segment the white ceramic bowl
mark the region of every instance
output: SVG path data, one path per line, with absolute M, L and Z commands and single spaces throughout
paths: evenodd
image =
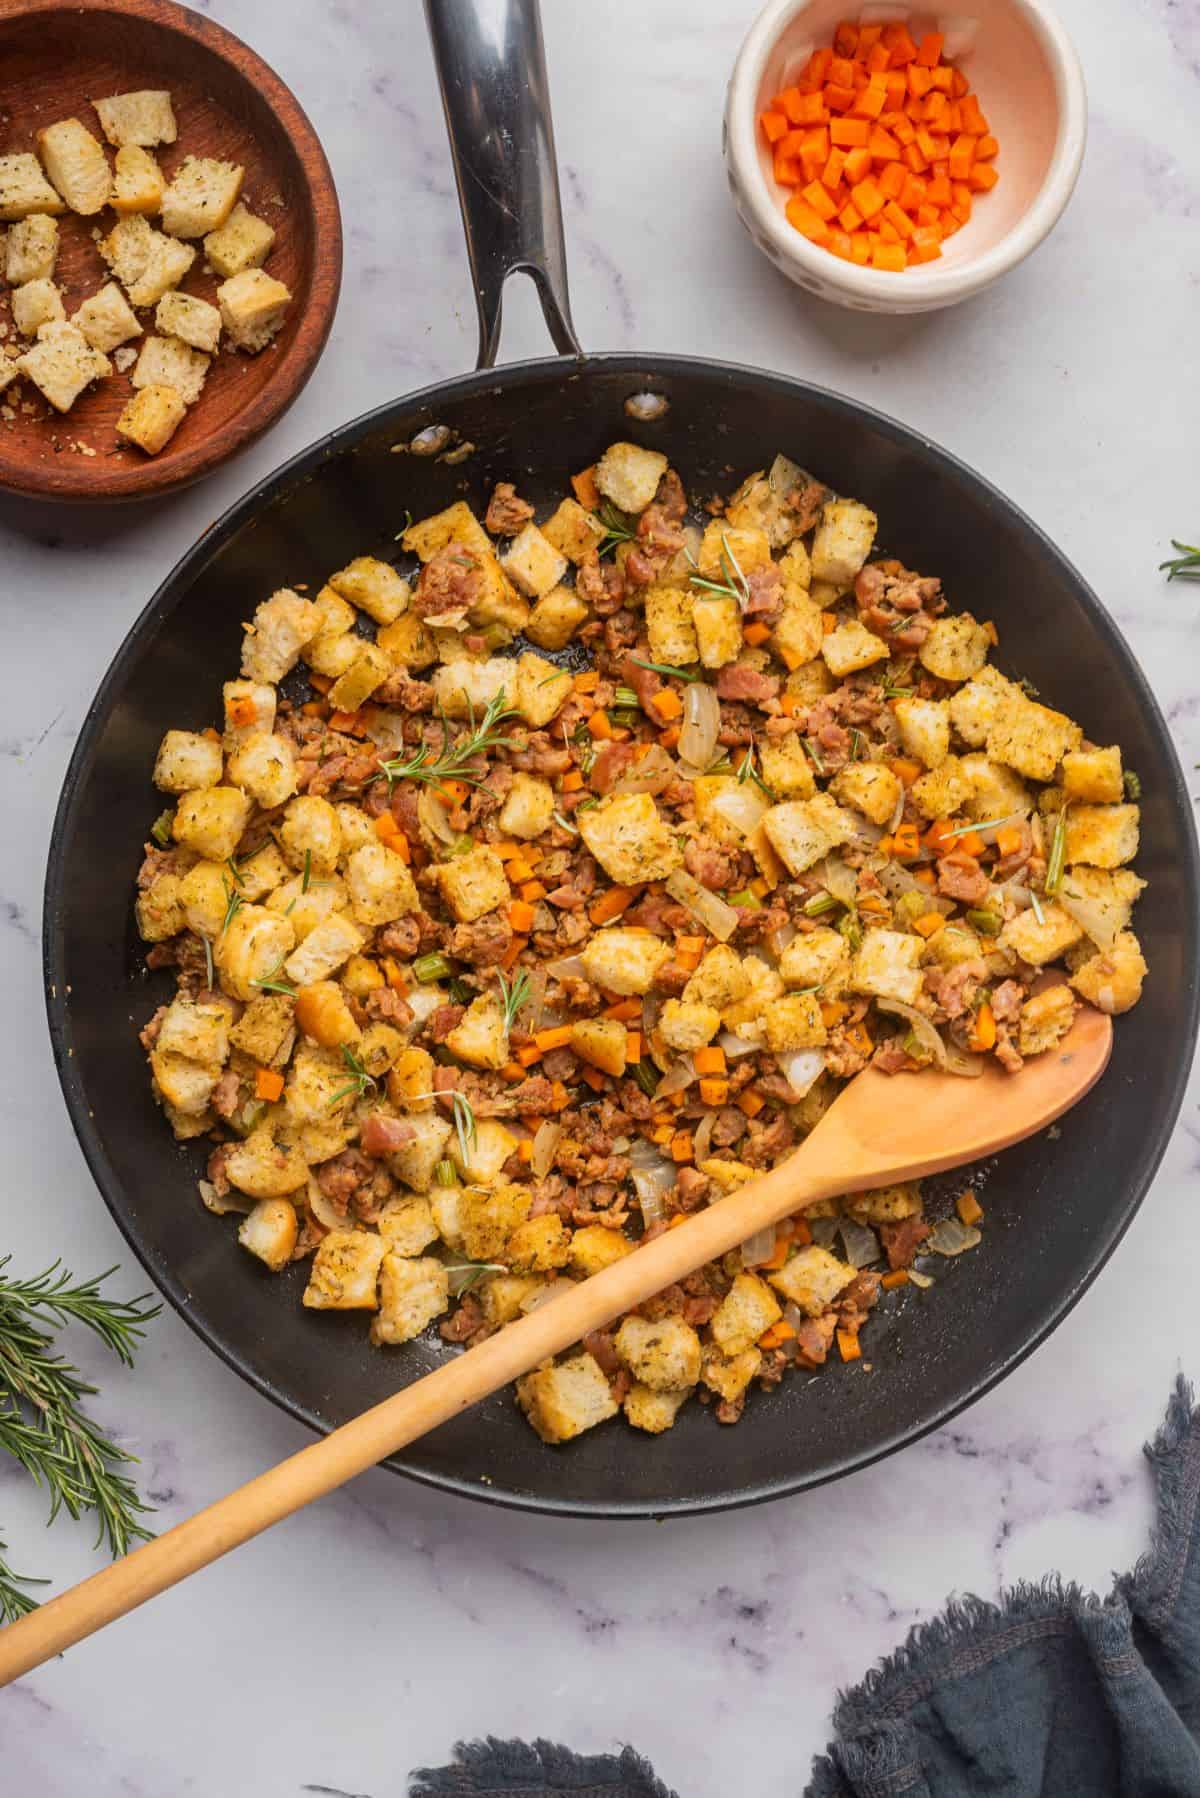
M 724 127 L 724 149 L 728 178 L 737 209 L 753 240 L 788 278 L 820 297 L 863 312 L 916 313 L 946 307 L 977 293 L 1019 263 L 1045 238 L 1064 210 L 1077 179 L 1086 140 L 1087 96 L 1078 58 L 1064 28 L 1043 0 L 976 0 L 973 14 L 895 5 L 855 6 L 847 0 L 771 0 L 749 30 L 729 82 Z M 814 49 L 831 42 L 836 25 L 845 17 L 857 22 L 910 19 L 914 33 L 935 29 L 946 33 L 946 53 L 963 69 L 1000 144 L 998 186 L 978 198 L 970 222 L 945 242 L 941 259 L 896 273 L 847 263 L 806 239 L 787 220 L 784 209 L 790 193 L 774 180 L 771 156 L 758 127 L 759 113 L 796 77 Z

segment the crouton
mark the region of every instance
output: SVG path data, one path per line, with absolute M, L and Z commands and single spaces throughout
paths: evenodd
M 171 1001 L 161 1022 L 155 1047 L 160 1051 L 173 1053 L 201 1063 L 222 1064 L 228 1059 L 230 1044 L 230 1012 L 224 1004 L 214 1001 L 200 1001 L 181 992 Z
M 437 648 L 433 638 L 421 619 L 410 611 L 402 615 L 392 624 L 380 629 L 377 634 L 377 646 L 387 654 L 395 667 L 408 669 L 415 672 L 428 667 L 437 660 Z
M 362 948 L 365 939 L 360 931 L 351 921 L 340 914 L 333 913 L 314 928 L 288 957 L 284 964 L 287 979 L 297 986 L 306 985 L 331 976 L 354 954 Z
M 234 208 L 225 223 L 205 236 L 203 245 L 206 260 L 217 275 L 227 279 L 255 267 L 261 267 L 274 244 L 276 233 L 266 221 L 249 212 L 240 202 Z
M 329 578 L 329 585 L 343 600 L 365 612 L 380 625 L 389 625 L 408 609 L 411 597 L 410 586 L 391 565 L 375 557 L 359 556 Z
M 141 335 L 142 328 L 116 282 L 108 282 L 94 294 L 85 299 L 73 315 L 71 321 L 81 332 L 92 348 L 106 354 L 133 338 Z M 162 384 L 175 385 L 165 377 Z
M 893 815 L 902 790 L 900 782 L 890 769 L 877 762 L 850 762 L 831 780 L 829 789 L 837 800 L 853 808 L 878 825 L 886 825 Z
M 582 563 L 593 549 L 597 548 L 605 534 L 604 526 L 595 514 L 587 511 L 575 499 L 564 499 L 551 517 L 541 528 L 543 536 L 560 554 L 576 565 Z
M 570 1047 L 575 1054 L 589 1065 L 619 1079 L 625 1072 L 627 1061 L 627 1027 L 617 1019 L 594 1018 L 572 1021 Z
M 812 763 L 799 734 L 792 734 L 776 741 L 764 739 L 760 748 L 760 763 L 763 781 L 780 799 L 807 799 L 815 793 L 815 782 Z
M 1131 930 L 1120 933 L 1111 948 L 1092 955 L 1074 970 L 1069 984 L 1087 1001 L 1109 1015 L 1116 1015 L 1131 1009 L 1140 999 L 1144 979 L 1148 969 L 1137 938 Z
M 569 1263 L 573 1272 L 586 1278 L 633 1252 L 634 1245 L 621 1231 L 598 1225 L 588 1225 L 575 1231 L 571 1237 Z
M 155 315 L 155 327 L 165 338 L 176 339 L 194 350 L 211 354 L 217 350 L 222 320 L 217 308 L 194 296 L 169 291 L 158 303 Z
M 842 1200 L 843 1207 L 855 1221 L 870 1225 L 901 1221 L 922 1212 L 923 1204 L 919 1182 L 914 1181 L 865 1191 Z
M 1065 852 L 1065 860 L 1068 865 L 1080 863 L 1103 869 L 1114 869 L 1134 859 L 1138 852 L 1140 810 L 1136 804 L 1097 804 L 1071 805 L 1067 814 Z
M 901 744 L 905 754 L 920 761 L 926 769 L 934 770 L 948 757 L 950 746 L 950 711 L 947 702 L 901 697 L 894 702 L 893 709 Z
M 162 739 L 157 753 L 152 776 L 154 784 L 161 792 L 179 793 L 213 787 L 220 783 L 223 763 L 220 745 L 199 733 L 180 730 L 168 730 Z
M 185 793 L 180 798 L 173 818 L 172 833 L 176 842 L 209 860 L 223 862 L 233 855 L 253 809 L 252 801 L 236 787 L 215 785 L 202 791 Z
M 832 499 L 824 505 L 811 547 L 811 571 L 813 581 L 827 581 L 845 590 L 852 584 L 871 551 L 878 523 L 876 516 L 869 508 L 854 500 Z
M 766 531 L 753 527 L 738 527 L 725 517 L 713 519 L 704 529 L 696 560 L 697 572 L 702 578 L 719 582 L 737 581 L 739 568 L 743 576 L 771 564 L 771 548 Z
M 92 101 L 102 127 L 108 142 L 118 148 L 129 146 L 153 147 L 162 144 L 173 144 L 177 137 L 177 127 L 169 90 L 137 90 Z
M 570 1232 L 557 1213 L 551 1212 L 519 1223 L 511 1232 L 505 1250 L 508 1265 L 518 1274 L 549 1273 L 565 1267 L 570 1257 Z
M 304 1157 L 297 1147 L 276 1141 L 269 1128 L 258 1128 L 242 1141 L 233 1143 L 225 1160 L 225 1173 L 233 1186 L 255 1200 L 285 1197 L 307 1184 L 308 1171 Z
M 495 1329 L 522 1316 L 522 1304 L 547 1283 L 538 1276 L 507 1274 L 496 1274 L 480 1281 L 475 1290 L 481 1304 L 484 1322 Z
M 667 1390 L 659 1390 L 634 1382 L 623 1400 L 624 1416 L 632 1426 L 648 1434 L 660 1434 L 671 1428 L 679 1411 L 694 1389 L 690 1386 Z
M 249 268 L 223 282 L 216 291 L 222 320 L 232 345 L 249 353 L 257 353 L 266 347 L 283 325 L 293 295 L 285 285 L 258 268 Z
M 786 1299 L 795 1304 L 809 1316 L 817 1316 L 826 1309 L 855 1277 L 855 1269 L 841 1261 L 827 1250 L 813 1244 L 801 1248 L 788 1259 L 783 1268 L 769 1276 L 770 1284 Z
M 119 217 L 135 215 L 153 215 L 160 210 L 165 187 L 165 179 L 154 158 L 147 150 L 132 145 L 117 151 L 111 203 Z
M 922 817 L 932 820 L 952 815 L 966 805 L 972 794 L 971 782 L 963 770 L 961 761 L 956 756 L 947 756 L 933 769 L 921 776 L 910 789 L 910 796 L 913 804 Z
M 474 1135 L 468 1137 L 464 1146 L 456 1130 L 450 1142 L 450 1156 L 466 1182 L 475 1187 L 491 1185 L 499 1180 L 504 1164 L 517 1149 L 519 1139 L 498 1119 L 481 1118 L 477 1120 Z M 425 1091 L 432 1086 L 431 1070 L 426 1076 Z
M 595 466 L 595 481 L 598 491 L 623 512 L 633 515 L 642 511 L 654 500 L 660 481 L 668 466 L 668 458 L 659 452 L 645 449 L 635 444 L 619 441 L 609 446 Z
M 576 815 L 584 843 L 611 880 L 625 886 L 664 879 L 683 863 L 683 852 L 669 826 L 662 820 L 652 795 L 645 793 L 615 795 Z
M 580 952 L 585 978 L 608 991 L 626 996 L 643 994 L 649 991 L 658 970 L 672 955 L 671 945 L 646 930 L 614 927 L 597 930 Z
M 501 1261 L 505 1256 L 510 1235 L 527 1218 L 531 1202 L 530 1189 L 514 1183 L 502 1183 L 486 1187 L 468 1187 L 463 1190 L 460 1203 L 460 1224 L 465 1251 L 470 1258 L 481 1261 Z
M 210 357 L 175 338 L 150 335 L 143 343 L 131 379 L 134 389 L 164 385 L 173 388 L 189 406 L 200 398 L 210 363 Z
M 282 588 L 257 607 L 243 643 L 241 662 L 241 673 L 251 681 L 276 684 L 296 666 L 303 646 L 315 633 L 319 622 L 314 605 L 290 589 Z
M 289 1263 L 298 1238 L 298 1221 L 295 1207 L 284 1197 L 260 1200 L 241 1223 L 238 1230 L 238 1242 L 274 1272 L 279 1272 Z
M 444 900 L 459 922 L 468 923 L 507 906 L 512 896 L 503 864 L 492 848 L 478 843 L 471 851 L 436 867 L 436 878 Z
M 410 1111 L 406 1116 L 415 1133 L 414 1141 L 387 1156 L 387 1166 L 397 1180 L 417 1193 L 426 1194 L 430 1192 L 435 1168 L 444 1156 L 453 1132 L 451 1124 L 433 1113 L 414 1113 Z M 439 1231 L 444 1237 L 446 1233 L 439 1223 Z
M 262 993 L 253 997 L 230 1032 L 230 1043 L 255 1061 L 268 1067 L 283 1058 L 285 1051 L 289 1053 L 294 1035 L 294 1002 L 288 994 Z
M 742 997 L 722 1009 L 722 1022 L 727 1029 L 755 1038 L 762 1034 L 764 1016 L 767 1010 L 785 992 L 783 982 L 776 969 L 754 955 L 747 955 L 742 965 L 746 985 Z M 689 994 L 685 987 L 685 1000 Z
M 850 619 L 842 623 L 833 631 L 823 636 L 821 652 L 832 674 L 840 681 L 850 674 L 879 662 L 889 660 L 890 646 L 869 630 L 858 619 Z
M 495 992 L 490 991 L 473 999 L 460 1021 L 446 1036 L 446 1045 L 454 1055 L 473 1066 L 486 1069 L 500 1069 L 509 1060 L 508 1033 L 503 1009 Z
M 126 286 L 131 305 L 138 308 L 155 306 L 167 291 L 176 287 L 189 270 L 196 257 L 194 248 L 148 227 L 148 237 L 143 258 L 139 246 L 130 253 L 130 263 L 138 263 L 138 272 L 127 281 L 116 262 L 112 263 L 114 270 Z M 124 226 L 145 225 L 145 220 L 139 217 L 130 217 L 120 221 L 107 241 L 111 241 Z
M 1037 703 L 1019 693 L 1001 706 L 988 734 L 986 747 L 989 758 L 1009 766 L 1027 778 L 1045 781 L 1051 780 L 1059 763 L 1067 752 L 1078 747 L 1082 737 L 1081 728 L 1065 715 Z
M 716 1008 L 669 997 L 664 1004 L 659 1023 L 661 1034 L 668 1047 L 682 1053 L 692 1053 L 710 1043 L 720 1029 L 722 1015 Z
M 559 584 L 568 567 L 567 556 L 531 521 L 525 525 L 513 539 L 507 551 L 499 557 L 500 564 L 506 575 L 520 591 L 535 599 L 543 597 Z
M 616 1333 L 614 1344 L 619 1359 L 640 1383 L 657 1391 L 693 1386 L 700 1377 L 701 1355 L 700 1341 L 695 1329 L 679 1317 L 670 1315 L 654 1322 L 636 1314 L 625 1317 Z
M 67 209 L 63 200 L 46 178 L 35 156 L 28 153 L 0 154 L 0 222 L 17 222 L 34 214 L 61 215 Z
M 776 1055 L 823 1046 L 828 1035 L 821 1015 L 820 1000 L 815 993 L 794 993 L 776 1000 L 766 1008 L 762 1016 L 764 1038 L 767 1049 Z
M 459 500 L 439 513 L 432 514 L 408 526 L 401 536 L 401 547 L 406 554 L 415 554 L 423 562 L 428 562 L 451 543 L 460 544 L 479 559 L 492 554 L 491 539 L 466 501 Z
M 760 1336 L 782 1317 L 782 1309 L 768 1286 L 755 1275 L 744 1272 L 736 1275 L 729 1291 L 711 1320 L 711 1336 L 726 1356 L 736 1356 L 752 1347 Z
M 1083 936 L 1082 929 L 1060 904 L 1043 900 L 1041 922 L 1032 909 L 1020 912 L 1003 927 L 998 939 L 1000 947 L 1009 949 L 1031 965 L 1041 966 L 1056 960 Z
M 544 779 L 522 772 L 517 772 L 498 817 L 498 826 L 504 836 L 530 840 L 539 836 L 551 827 L 556 800 L 552 787 Z
M 569 670 L 559 668 L 533 652 L 527 652 L 518 659 L 512 697 L 515 708 L 523 720 L 534 729 L 541 729 L 550 723 L 572 692 L 572 677 Z
M 588 605 L 574 590 L 559 586 L 554 588 L 537 601 L 530 613 L 525 626 L 525 635 L 540 648 L 548 650 L 560 650 L 569 642 L 578 628 L 588 617 Z
M 810 800 L 788 801 L 772 807 L 764 816 L 763 825 L 771 844 L 793 875 L 799 875 L 825 856 L 830 850 L 851 839 L 855 832 L 854 820 L 827 793 L 817 793 Z
M 410 1258 L 389 1251 L 381 1258 L 379 1278 L 379 1308 L 372 1321 L 369 1337 L 376 1346 L 402 1344 L 415 1338 L 430 1323 L 449 1309 L 450 1300 L 448 1274 L 444 1265 L 435 1258 Z
M 885 929 L 870 929 L 865 934 L 861 946 L 853 958 L 849 979 L 850 990 L 870 996 L 892 998 L 909 1005 L 914 1003 L 922 988 L 923 978 L 919 965 L 924 947 L 921 937 Z
M 216 231 L 229 219 L 241 191 L 244 174 L 242 166 L 216 159 L 188 156 L 176 171 L 164 192 L 162 202 L 162 217 L 165 231 L 172 236 L 184 239 L 199 238 Z
M 320 1309 L 378 1309 L 378 1277 L 386 1252 L 386 1244 L 379 1235 L 355 1230 L 335 1230 L 327 1233 L 317 1246 L 308 1284 L 302 1298 L 304 1307 Z M 398 1267 L 413 1265 L 396 1257 Z
M 826 998 L 834 997 L 846 987 L 850 966 L 850 952 L 846 940 L 839 932 L 827 927 L 819 927 L 811 932 L 798 934 L 784 949 L 779 960 L 779 972 L 786 986 L 792 988 L 819 987 Z
M 955 731 L 969 747 L 982 748 L 998 716 L 1008 702 L 1022 699 L 1021 690 L 990 665 L 984 665 L 974 678 L 952 695 L 949 701 L 949 716 Z
M 69 118 L 37 131 L 36 138 L 40 157 L 48 177 L 72 211 L 86 216 L 97 214 L 108 202 L 111 191 L 111 172 L 102 146 L 78 119 Z
M 718 668 L 736 660 L 743 648 L 743 628 L 741 612 L 735 597 L 700 592 L 692 600 L 691 622 L 700 661 L 708 668 Z
M 54 273 L 59 241 L 59 231 L 55 218 L 46 214 L 32 214 L 12 225 L 7 234 L 5 246 L 5 276 L 10 286 L 15 288 L 36 280 L 49 280 Z
M 345 876 L 351 914 L 357 922 L 367 926 L 383 925 L 420 909 L 420 900 L 409 867 L 400 856 L 379 841 L 357 848 L 347 859 Z
M 290 865 L 311 877 L 324 878 L 332 875 L 337 867 L 341 845 L 341 833 L 337 813 L 328 801 L 316 795 L 302 794 L 290 800 L 278 829 L 277 842 Z
M 1053 1047 L 1071 1029 L 1076 1008 L 1074 996 L 1067 984 L 1059 984 L 1045 989 L 1026 1000 L 1022 1006 L 1019 1020 L 1017 1046 L 1021 1056 L 1029 1056 L 1044 1052 Z
M 164 873 L 158 876 L 149 887 L 138 893 L 135 903 L 135 919 L 141 939 L 151 943 L 167 940 L 184 928 L 185 920 L 180 896 L 181 880 L 177 874 Z
M 714 1345 L 708 1345 L 704 1352 L 702 1370 L 702 1383 L 726 1402 L 732 1402 L 743 1394 L 761 1369 L 763 1360 L 762 1352 L 756 1347 L 748 1347 L 736 1354 L 727 1354 Z
M 398 1257 L 413 1258 L 420 1256 L 425 1248 L 438 1239 L 429 1200 L 422 1195 L 409 1193 L 388 1199 L 380 1210 L 377 1227 L 387 1246 L 387 1252 Z
M 618 1407 L 602 1369 L 590 1354 L 582 1353 L 557 1365 L 526 1375 L 517 1382 L 517 1401 L 536 1433 L 548 1444 L 564 1443 L 617 1414 Z
M 970 791 L 964 802 L 965 815 L 976 821 L 1007 817 L 1011 814 L 1029 810 L 1032 803 L 1029 790 L 1020 776 L 1000 763 L 992 762 L 985 754 L 977 753 L 960 758 L 959 771 L 969 784 Z
M 645 593 L 645 615 L 651 660 L 670 666 L 685 666 L 696 661 L 699 655 L 699 647 L 693 619 L 694 599 L 691 593 L 666 585 L 654 585 Z
M 819 657 L 825 640 L 822 611 L 803 590 L 786 595 L 784 607 L 774 626 L 773 646 L 789 671 L 795 671 Z M 827 673 L 826 665 L 822 663 L 822 672 Z
M 43 325 L 65 320 L 65 311 L 60 291 L 50 279 L 40 279 L 27 282 L 13 291 L 10 302 L 14 325 L 24 337 L 35 338 Z
M 265 905 L 271 912 L 286 916 L 293 927 L 296 943 L 302 942 L 333 912 L 344 910 L 347 903 L 345 884 L 340 878 L 325 876 L 310 879 L 306 891 L 303 873 L 285 879 L 270 892 Z
M 958 683 L 967 681 L 979 672 L 986 662 L 990 645 L 989 632 L 968 613 L 936 619 L 918 653 L 921 664 L 938 679 Z
M 218 1063 L 203 1064 L 170 1050 L 156 1047 L 149 1056 L 153 1086 L 165 1103 L 183 1116 L 197 1116 L 205 1114 L 221 1071 Z
M 1134 905 L 1147 883 L 1127 868 L 1109 870 L 1080 864 L 1067 869 L 1059 886 L 1058 899 L 1099 949 L 1111 949 L 1120 933 L 1128 928 Z
M 714 1008 L 722 1014 L 729 1007 L 744 1000 L 750 989 L 750 979 L 742 959 L 728 945 L 720 944 L 707 951 L 685 986 L 682 997 L 685 1003 Z

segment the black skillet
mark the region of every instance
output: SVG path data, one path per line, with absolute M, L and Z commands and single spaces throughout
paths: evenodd
M 418 518 L 465 493 L 478 505 L 501 477 L 547 507 L 615 436 L 664 450 L 693 493 L 705 494 L 786 451 L 837 489 L 870 500 L 889 551 L 942 576 L 952 600 L 999 624 L 1002 667 L 1024 674 L 1100 742 L 1119 741 L 1143 785 L 1141 872 L 1150 882 L 1136 922 L 1152 970 L 1141 1006 L 1120 1022 L 1111 1066 L 1099 1089 L 1064 1120 L 1058 1141 L 1036 1140 L 1006 1154 L 987 1182 L 985 1246 L 946 1267 L 935 1292 L 889 1296 L 871 1327 L 873 1372 L 836 1367 L 755 1397 L 735 1430 L 693 1405 L 661 1439 L 607 1425 L 561 1451 L 542 1446 L 502 1393 L 388 1465 L 433 1485 L 508 1505 L 597 1516 L 650 1516 L 740 1505 L 813 1486 L 898 1449 L 981 1395 L 1046 1337 L 1095 1278 L 1139 1206 L 1168 1141 L 1181 1101 L 1197 1024 L 1197 859 L 1189 800 L 1164 721 L 1135 660 L 1101 604 L 1045 535 L 980 476 L 906 428 L 855 402 L 768 372 L 668 355 L 582 355 L 571 328 L 545 69 L 535 0 L 428 0 L 481 320 L 480 371 L 396 401 L 331 434 L 265 480 L 203 537 L 154 595 L 108 671 L 78 738 L 57 815 L 45 892 L 44 967 L 53 1048 L 71 1119 L 106 1203 L 153 1279 L 202 1338 L 259 1390 L 319 1431 L 333 1428 L 453 1353 L 433 1338 L 384 1353 L 369 1349 L 362 1315 L 314 1317 L 299 1307 L 304 1269 L 268 1277 L 195 1198 L 203 1150 L 175 1147 L 153 1104 L 134 1029 L 171 989 L 167 976 L 147 976 L 132 919 L 131 886 L 156 800 L 148 775 L 163 730 L 212 722 L 254 604 L 282 583 L 315 582 L 359 552 L 391 555 L 406 509 Z M 494 371 L 504 278 L 519 267 L 535 279 L 560 357 Z M 474 445 L 465 460 L 395 451 L 434 427 L 449 433 L 448 450 Z M 636 422 L 624 402 L 648 390 L 670 403 L 655 422 Z

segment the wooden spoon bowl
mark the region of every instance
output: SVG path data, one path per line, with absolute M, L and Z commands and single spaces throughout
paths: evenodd
M 214 358 L 202 394 L 162 453 L 152 458 L 116 439 L 113 424 L 132 393 L 130 371 L 118 372 L 85 392 L 67 415 L 54 413 L 25 381 L 0 396 L 0 488 L 45 498 L 110 502 L 161 493 L 199 479 L 258 437 L 282 415 L 311 376 L 331 327 L 341 284 L 341 216 L 331 173 L 315 131 L 289 89 L 245 44 L 204 16 L 165 0 L 0 0 L 0 155 L 33 150 L 36 130 L 74 115 L 104 141 L 91 100 L 146 87 L 171 90 L 179 139 L 155 152 L 168 178 L 187 155 L 219 157 L 245 166 L 244 202 L 277 231 L 266 269 L 290 288 L 294 303 L 275 343 L 255 357 L 224 351 Z M 66 213 L 60 219 L 60 252 L 55 278 L 63 287 L 67 315 L 111 277 L 91 235 L 96 224 L 109 230 L 114 215 L 107 210 L 94 220 Z M 180 288 L 213 302 L 220 277 L 205 272 L 202 251 Z M 15 338 L 6 290 L 0 287 L 0 323 Z M 140 317 L 151 331 L 152 313 Z

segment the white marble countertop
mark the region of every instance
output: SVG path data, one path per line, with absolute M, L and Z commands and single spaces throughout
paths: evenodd
M 950 1428 L 836 1487 L 741 1514 L 663 1525 L 542 1521 L 437 1495 L 382 1474 L 371 1475 L 6 1693 L 0 1701 L 7 1789 L 48 1798 L 335 1791 L 392 1798 L 412 1765 L 445 1758 L 461 1734 L 545 1734 L 590 1751 L 631 1740 L 687 1798 L 795 1793 L 825 1737 L 833 1695 L 955 1590 L 994 1596 L 1002 1584 L 1052 1568 L 1101 1587 L 1142 1548 L 1150 1512 L 1138 1446 L 1157 1424 L 1176 1370 L 1200 1370 L 1200 1321 L 1180 1250 L 1195 1249 L 1198 1122 L 1194 1092 L 1154 1189 L 1113 1261 L 1050 1343 Z M 1200 760 L 1200 611 L 1195 588 L 1166 588 L 1154 569 L 1171 535 L 1200 530 L 1190 418 L 1177 398 L 1195 331 L 1200 152 L 1194 128 L 1200 13 L 1194 0 L 1060 0 L 1092 92 L 1092 136 L 1076 200 L 1053 240 L 999 288 L 954 312 L 888 321 L 826 309 L 787 284 L 750 245 L 731 211 L 718 150 L 723 84 L 753 6 L 704 0 L 552 0 L 546 24 L 578 330 L 589 348 L 672 348 L 771 366 L 871 400 L 980 466 L 1055 536 L 1102 594 L 1147 667 L 1189 769 Z M 28 1273 L 62 1253 L 80 1273 L 122 1261 L 126 1291 L 143 1286 L 74 1145 L 51 1063 L 40 984 L 39 903 L 48 832 L 62 773 L 91 694 L 136 612 L 199 531 L 259 476 L 321 432 L 378 401 L 470 366 L 476 333 L 443 127 L 418 0 L 384 8 L 359 0 L 213 0 L 210 11 L 249 40 L 299 93 L 328 149 L 345 212 L 347 281 L 326 357 L 300 402 L 269 438 L 202 487 L 144 510 L 84 517 L 0 501 L 0 602 L 6 622 L 5 720 L 0 730 L 0 982 L 8 1025 L 0 1039 L 0 1114 L 7 1146 L 1 1242 Z M 133 1375 L 86 1363 L 104 1379 L 98 1414 L 141 1456 L 143 1482 L 168 1525 L 303 1443 L 305 1432 L 252 1394 L 170 1314 L 157 1321 Z M 0 1529 L 16 1565 L 65 1585 L 98 1565 L 86 1525 L 43 1528 L 44 1500 L 14 1468 L 0 1466 Z M 520 283 L 507 302 L 506 355 L 543 354 L 544 330 Z

